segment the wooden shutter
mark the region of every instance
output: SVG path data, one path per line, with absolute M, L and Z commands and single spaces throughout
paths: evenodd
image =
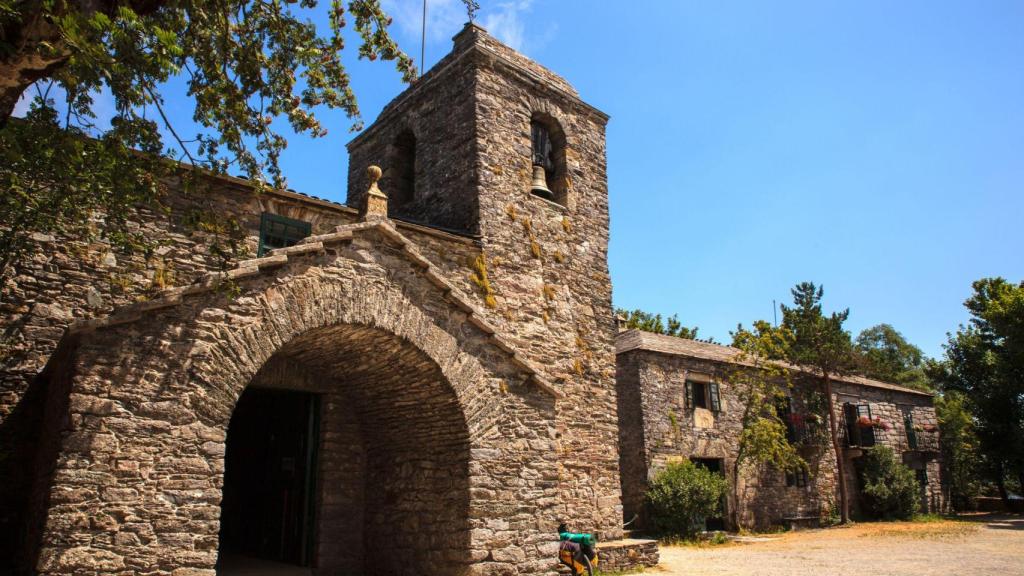
M 711 382 L 709 385 L 709 393 L 712 411 L 716 413 L 721 412 L 720 389 L 719 383 L 715 382 Z
M 912 415 L 908 413 L 909 414 L 904 414 L 904 422 L 908 445 L 909 450 L 917 450 L 918 446 L 916 434 L 913 425 L 913 420 Z
M 693 401 L 693 383 L 686 379 L 685 384 L 684 403 L 686 409 L 692 409 L 694 404 Z
M 844 418 L 846 426 L 847 438 L 847 446 L 859 446 L 860 440 L 859 427 L 857 423 L 857 411 L 855 405 L 848 403 L 844 403 L 843 408 Z

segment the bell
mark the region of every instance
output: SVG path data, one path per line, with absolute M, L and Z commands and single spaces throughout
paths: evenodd
M 531 186 L 531 192 L 536 195 L 549 200 L 554 200 L 554 196 L 551 190 L 548 188 L 546 180 L 546 173 L 544 167 L 540 165 L 533 165 L 533 176 Z

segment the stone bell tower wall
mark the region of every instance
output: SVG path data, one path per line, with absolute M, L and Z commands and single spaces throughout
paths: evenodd
M 606 115 L 585 103 L 565 80 L 494 39 L 478 26 L 469 23 L 454 39 L 454 50 L 384 110 L 377 121 L 350 144 L 349 205 L 353 205 L 367 188 L 363 167 L 378 162 L 385 171 L 379 187 L 388 195 L 392 216 L 479 235 L 484 257 L 468 264 L 458 282 L 470 277 L 477 305 L 522 354 L 546 370 L 546 375 L 565 395 L 559 404 L 558 419 L 548 432 L 558 441 L 561 497 L 549 505 L 551 529 L 557 519 L 567 519 L 577 528 L 598 531 L 604 540 L 622 537 L 615 386 L 614 331 L 610 281 L 607 267 L 608 205 L 605 141 Z M 531 194 L 532 160 L 531 123 L 541 118 L 551 131 L 562 161 L 556 182 L 547 183 L 559 193 L 554 202 Z M 416 199 L 403 214 L 393 209 L 399 167 L 393 165 L 399 134 L 412 128 L 416 141 Z
M 479 231 L 477 199 L 478 178 L 475 169 L 475 109 L 472 97 L 476 80 L 475 68 L 468 62 L 473 56 L 472 46 L 457 44 L 455 49 L 384 108 L 377 120 L 347 145 L 350 154 L 347 205 L 358 206 L 368 187 L 365 170 L 368 165 L 380 165 L 384 170 L 378 186 L 389 195 L 389 217 L 475 235 Z
M 566 81 L 476 29 L 467 30 L 476 36 L 480 52 L 476 96 L 480 229 L 496 302 L 494 315 L 504 331 L 518 334 L 523 349 L 567 395 L 559 404 L 557 431 L 560 451 L 562 497 L 555 514 L 570 521 L 576 529 L 597 530 L 604 541 L 622 536 L 622 516 L 619 475 L 613 314 L 607 256 L 609 222 L 605 140 L 606 115 L 583 102 Z M 562 192 L 555 203 L 532 194 L 531 120 L 540 118 L 563 139 L 564 169 L 548 187 Z

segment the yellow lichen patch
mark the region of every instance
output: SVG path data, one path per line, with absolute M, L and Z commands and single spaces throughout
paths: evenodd
M 532 220 L 529 218 L 524 218 L 520 221 L 526 233 L 527 233 L 530 247 L 530 252 L 533 257 L 539 259 L 542 257 L 542 252 L 539 244 L 532 226 Z
M 572 229 L 571 222 L 567 216 L 563 216 L 561 223 L 563 230 L 567 233 L 571 233 Z
M 508 384 L 505 380 L 501 380 L 499 383 L 499 389 L 502 394 L 508 394 L 509 390 Z
M 555 286 L 548 284 L 544 284 L 542 288 L 542 292 L 546 300 L 550 301 L 554 300 L 556 294 L 556 290 Z
M 166 261 L 160 260 L 156 264 L 151 281 L 151 288 L 161 290 L 174 286 L 174 273 Z
M 486 257 L 483 252 L 473 260 L 472 264 L 473 272 L 469 275 L 469 279 L 476 285 L 484 299 L 485 305 L 489 308 L 494 308 L 498 305 L 494 296 L 494 291 L 489 281 Z
M 560 263 L 564 263 L 566 259 L 565 255 L 559 250 L 555 249 L 557 250 L 553 253 L 553 257 L 556 262 Z
M 110 275 L 109 282 L 112 289 L 114 289 L 122 294 L 127 294 L 131 289 L 133 283 L 132 278 L 128 273 L 115 273 Z
M 543 310 L 542 313 L 542 318 L 545 324 L 549 323 L 550 319 L 550 316 L 547 310 Z
M 583 364 L 581 360 L 577 358 L 573 362 L 573 371 L 578 375 L 582 376 L 584 373 L 584 368 Z
M 505 211 L 512 221 L 516 221 L 517 217 L 517 212 L 515 206 L 511 204 L 507 204 Z
M 585 338 L 585 333 L 578 330 L 575 339 L 576 346 L 581 352 L 584 358 L 589 362 L 593 357 L 593 353 Z

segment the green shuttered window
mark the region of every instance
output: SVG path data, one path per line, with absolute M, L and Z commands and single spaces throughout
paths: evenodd
M 264 212 L 261 217 L 260 238 L 258 256 L 262 256 L 274 249 L 292 246 L 311 234 L 311 223 L 289 218 L 275 214 Z

